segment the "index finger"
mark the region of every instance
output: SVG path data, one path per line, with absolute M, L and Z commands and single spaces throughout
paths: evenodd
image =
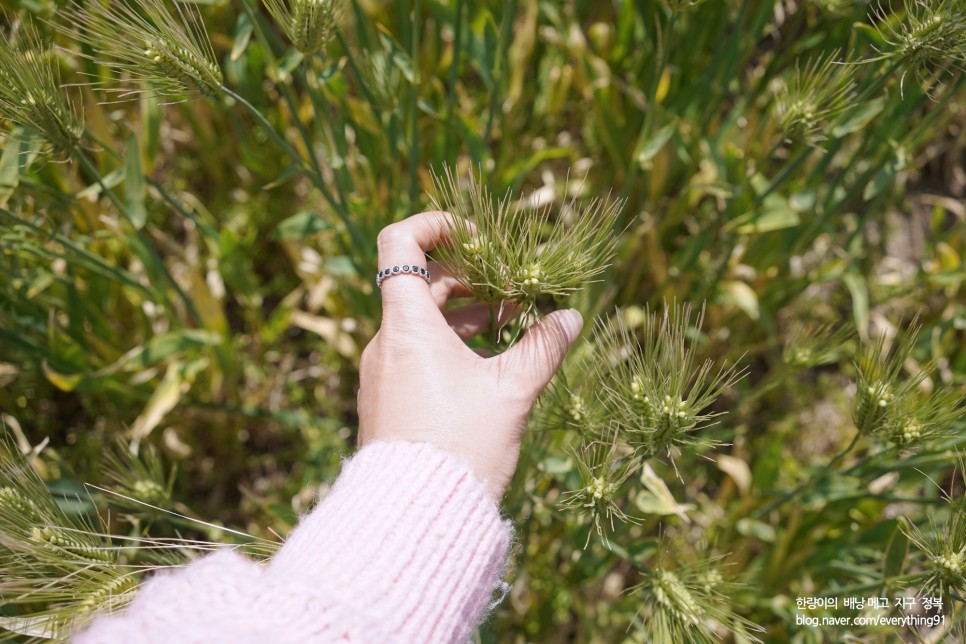
M 473 225 L 469 222 L 444 211 L 431 211 L 414 215 L 384 228 L 380 233 L 377 240 L 379 264 L 381 270 L 398 266 L 407 266 L 426 269 L 427 265 L 425 253 L 448 241 L 453 227 Z M 392 317 L 400 311 L 427 316 L 431 314 L 441 315 L 428 285 L 420 275 L 403 275 L 394 275 L 384 280 L 381 287 L 384 317 Z

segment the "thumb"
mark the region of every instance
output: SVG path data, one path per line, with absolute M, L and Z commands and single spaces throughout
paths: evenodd
M 580 333 L 584 322 L 581 315 L 576 309 L 567 309 L 553 312 L 532 325 L 516 345 L 500 356 L 500 360 L 523 378 L 523 386 L 533 391 L 534 395 L 538 394 L 549 382 L 561 364 L 567 352 Z

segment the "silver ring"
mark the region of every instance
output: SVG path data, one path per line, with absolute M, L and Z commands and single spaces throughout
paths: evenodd
M 426 268 L 418 267 L 414 265 L 404 264 L 406 265 L 397 265 L 383 269 L 376 274 L 376 285 L 381 288 L 383 282 L 388 278 L 398 275 L 403 275 L 407 274 L 422 277 L 429 285 L 431 278 L 430 273 Z

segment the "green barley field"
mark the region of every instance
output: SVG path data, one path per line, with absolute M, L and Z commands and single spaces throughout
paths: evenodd
M 122 609 L 146 574 L 228 544 L 265 559 L 329 484 L 355 443 L 359 357 L 380 320 L 375 239 L 383 226 L 436 206 L 477 221 L 437 254 L 480 300 L 520 302 L 523 319 L 474 339 L 474 346 L 500 352 L 533 320 L 557 307 L 576 306 L 588 322 L 581 340 L 535 410 L 504 510 L 517 527 L 506 595 L 477 634 L 478 642 L 953 642 L 964 641 L 966 417 L 966 205 L 966 0 L 486 0 L 197 0 L 4 0 L 0 71 L 0 640 L 63 639 L 98 611 Z

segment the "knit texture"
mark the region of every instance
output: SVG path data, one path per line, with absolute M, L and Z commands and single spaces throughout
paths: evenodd
M 120 614 L 100 617 L 74 641 L 84 644 L 107 642 L 331 642 L 466 642 L 488 609 L 492 595 L 501 585 L 511 533 L 510 524 L 502 520 L 497 506 L 466 462 L 429 444 L 391 441 L 370 444 L 344 463 L 342 472 L 323 501 L 304 517 L 268 566 L 260 566 L 230 550 L 204 557 L 179 570 L 158 574 L 146 583 L 130 606 Z

